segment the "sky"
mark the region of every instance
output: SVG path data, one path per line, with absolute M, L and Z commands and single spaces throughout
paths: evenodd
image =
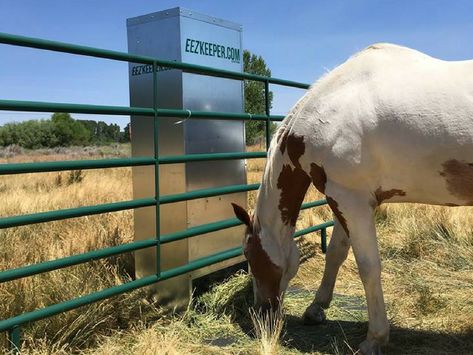
M 390 42 L 411 47 L 443 60 L 464 60 L 473 58 L 473 0 L 349 0 L 251 1 L 205 0 L 183 1 L 157 0 L 0 0 L 0 32 L 59 41 L 127 52 L 126 19 L 178 6 L 241 24 L 243 28 L 243 48 L 262 56 L 275 77 L 307 83 L 312 83 L 327 71 L 332 69 L 356 52 L 375 42 Z M 129 106 L 128 79 L 128 67 L 127 63 L 11 46 L 0 44 L 0 99 L 61 102 Z M 283 88 L 271 85 L 274 95 L 272 114 L 285 114 L 303 94 L 304 90 Z M 0 111 L 0 124 L 27 119 L 50 117 L 45 113 L 24 113 Z M 72 114 L 77 118 L 101 120 L 118 123 L 123 127 L 128 123 L 130 117 Z

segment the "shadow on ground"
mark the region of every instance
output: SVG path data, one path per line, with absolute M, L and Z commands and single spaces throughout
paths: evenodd
M 297 241 L 296 239 L 296 244 L 299 250 L 301 256 L 300 259 L 300 263 L 301 265 L 317 254 L 316 250 L 314 247 L 314 243 L 306 240 L 304 239 L 298 239 Z
M 324 324 L 317 326 L 304 326 L 299 317 L 287 315 L 282 344 L 289 349 L 294 349 L 304 353 L 311 352 L 336 353 L 350 354 L 357 349 L 359 343 L 364 340 L 367 330 L 367 322 L 336 320 L 327 320 Z M 391 329 L 391 339 L 388 345 L 383 349 L 385 354 L 473 354 L 473 329 L 462 334 L 431 331 L 398 327 L 394 325 Z
M 317 352 L 331 354 L 351 354 L 358 349 L 358 345 L 363 341 L 367 333 L 366 310 L 364 298 L 345 295 L 335 294 L 333 305 L 336 309 L 329 312 L 328 319 L 325 323 L 315 326 L 307 326 L 303 324 L 300 315 L 312 299 L 313 292 L 292 289 L 287 295 L 286 301 L 290 304 L 285 316 L 285 324 L 281 339 L 281 343 L 287 352 L 295 351 L 305 353 Z M 385 354 L 400 354 L 404 355 L 411 354 L 473 354 L 473 329 L 462 333 L 452 333 L 400 327 L 395 325 L 391 325 L 391 338 L 389 344 L 383 349 Z M 245 333 L 253 337 L 253 326 L 246 307 L 238 307 L 235 311 L 235 321 Z M 241 304 L 242 299 L 245 299 L 245 305 L 251 304 L 250 295 L 250 290 L 246 288 L 236 295 L 239 300 L 229 300 L 229 305 L 234 301 Z M 294 304 L 302 304 L 301 309 L 294 310 Z

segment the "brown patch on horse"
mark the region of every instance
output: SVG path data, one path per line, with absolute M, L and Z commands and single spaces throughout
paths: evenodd
M 286 150 L 289 158 L 294 167 L 288 164 L 283 165 L 283 167 L 278 178 L 277 184 L 277 188 L 281 190 L 280 198 L 278 207 L 281 213 L 281 218 L 283 223 L 295 226 L 305 194 L 310 184 L 310 178 L 307 173 L 303 170 L 299 161 L 300 157 L 304 154 L 305 150 L 304 137 L 291 134 L 286 130 L 281 135 L 277 135 L 280 140 L 280 149 L 283 155 Z
M 299 160 L 300 157 L 304 154 L 305 150 L 304 137 L 302 136 L 298 136 L 291 134 L 287 136 L 287 149 L 288 155 L 292 163 L 295 167 L 300 169 L 301 167 Z
M 277 188 L 281 190 L 280 199 L 278 207 L 281 213 L 281 216 L 283 223 L 295 226 L 305 194 L 310 184 L 310 179 L 306 172 L 297 167 L 293 169 L 290 165 L 284 165 L 277 181 Z
M 462 162 L 455 159 L 447 160 L 442 164 L 443 170 L 439 174 L 444 177 L 446 181 L 448 191 L 453 195 L 460 199 L 467 201 L 465 204 L 470 206 L 473 202 L 473 163 Z
M 280 287 L 280 281 L 282 277 L 282 269 L 273 263 L 268 255 L 261 245 L 261 241 L 259 235 L 260 230 L 258 217 L 255 224 L 254 215 L 250 217 L 245 209 L 234 203 L 232 204 L 235 214 L 239 220 L 243 222 L 246 226 L 246 230 L 245 235 L 248 236 L 244 244 L 244 254 L 251 267 L 251 270 L 257 284 L 258 292 L 258 296 L 261 302 L 269 302 L 272 306 L 277 307 Z
M 292 163 L 296 167 L 301 168 L 300 161 L 299 163 L 299 158 L 304 154 L 305 150 L 304 137 L 293 134 L 289 134 L 291 133 L 287 129 L 280 133 L 278 132 L 277 140 L 280 145 L 280 150 L 283 155 L 287 149 L 288 155 Z
M 325 184 L 326 186 L 327 178 L 324 169 L 320 166 L 314 163 L 311 163 L 311 166 L 310 175 L 312 179 L 313 184 L 319 192 L 325 194 Z
M 390 199 L 395 196 L 406 196 L 406 192 L 402 190 L 398 189 L 392 189 L 384 191 L 381 187 L 378 187 L 374 193 L 378 204 L 379 205 L 384 201 Z
M 281 154 L 285 154 L 284 153 L 286 149 L 287 139 L 289 132 L 288 128 L 283 130 L 282 129 L 280 133 L 278 130 L 277 142 L 280 143 L 280 148 Z
M 273 263 L 266 252 L 262 247 L 260 237 L 256 234 L 254 232 L 245 245 L 244 254 L 250 265 L 252 274 L 254 276 L 258 291 L 258 296 L 262 302 L 270 302 L 272 306 L 277 306 L 278 302 L 280 283 L 282 276 L 282 269 Z
M 349 237 L 349 232 L 347 224 L 345 219 L 342 213 L 338 208 L 338 203 L 332 198 L 326 195 L 326 199 L 328 204 L 340 223 L 344 229 L 348 237 Z
M 252 221 L 246 210 L 242 207 L 237 204 L 233 203 L 231 203 L 232 206 L 236 217 L 248 227 L 249 227 L 252 225 Z

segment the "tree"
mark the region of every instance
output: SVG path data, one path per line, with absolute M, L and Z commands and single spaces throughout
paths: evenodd
M 127 135 L 126 128 L 124 133 L 120 131 L 120 126 L 116 124 L 108 124 L 102 121 L 86 120 L 79 121 L 85 126 L 90 133 L 91 137 L 91 143 L 96 144 L 103 144 L 113 142 L 127 142 L 127 141 L 124 135 Z
M 15 144 L 27 149 L 36 149 L 45 147 L 56 146 L 58 145 L 58 140 L 55 134 L 53 125 L 50 120 L 31 120 L 18 123 L 8 123 L 1 127 L 0 128 L 0 146 L 6 146 Z
M 125 132 L 121 132 L 119 125 L 113 123 L 109 125 L 103 121 L 83 120 L 76 120 L 68 113 L 54 113 L 49 120 L 31 120 L 18 123 L 8 123 L 0 127 L 0 146 L 6 146 L 16 144 L 27 149 L 50 148 L 60 146 L 82 145 L 95 144 L 105 144 L 113 142 L 129 142 L 129 127 L 125 129 Z
M 106 131 L 106 140 L 109 141 L 118 142 L 120 139 L 120 126 L 117 124 L 113 124 L 108 125 Z
M 123 132 L 121 132 L 120 137 L 120 142 L 124 143 L 129 142 L 130 142 L 131 138 L 131 123 L 128 123 L 125 127 Z
M 55 136 L 58 138 L 58 145 L 60 146 L 81 145 L 85 145 L 91 142 L 91 136 L 89 130 L 79 121 L 73 119 L 69 113 L 54 113 L 51 118 L 52 124 L 53 122 Z
M 97 129 L 97 121 L 91 120 L 81 120 L 81 122 L 86 128 L 88 130 L 91 137 L 91 143 L 95 143 L 96 139 Z
M 245 100 L 245 112 L 253 114 L 265 114 L 265 92 L 264 83 L 256 81 L 249 81 L 245 80 L 244 84 Z M 271 71 L 267 66 L 263 58 L 246 50 L 243 52 L 244 72 L 258 75 L 271 76 Z M 265 128 L 265 121 L 246 121 L 246 144 L 254 144 L 264 136 Z M 269 95 L 269 106 L 272 107 L 273 94 L 270 90 Z M 272 123 L 270 125 L 271 134 L 275 131 L 276 124 Z

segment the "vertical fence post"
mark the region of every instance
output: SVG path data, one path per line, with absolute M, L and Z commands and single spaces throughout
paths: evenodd
M 158 111 L 157 94 L 157 62 L 153 60 L 153 111 L 154 109 L 153 125 L 154 156 L 155 164 L 154 163 L 155 186 L 155 198 L 156 202 L 155 209 L 156 241 L 157 239 L 156 250 L 156 273 L 159 277 L 161 274 L 161 265 L 160 230 L 160 210 L 159 195 L 160 197 L 159 188 L 159 142 L 158 138 L 159 130 Z
M 265 86 L 265 114 L 267 115 L 266 124 L 266 148 L 267 152 L 269 150 L 270 142 L 270 127 L 271 121 L 269 116 L 270 114 L 269 90 L 269 81 L 267 80 L 264 82 Z
M 322 228 L 321 231 L 321 248 L 323 253 L 325 254 L 327 250 L 327 233 L 326 228 Z
M 19 354 L 20 352 L 20 339 L 21 341 L 20 326 L 16 326 L 14 327 L 8 331 L 8 339 L 10 343 L 10 350 L 12 354 Z

